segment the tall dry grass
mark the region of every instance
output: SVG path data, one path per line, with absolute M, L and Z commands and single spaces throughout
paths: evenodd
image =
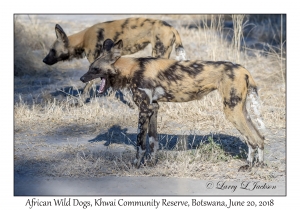
M 159 155 L 159 164 L 154 167 L 146 166 L 141 170 L 137 170 L 131 167 L 131 163 L 135 150 L 132 146 L 122 145 L 126 148 L 119 152 L 117 144 L 109 144 L 106 151 L 92 150 L 87 144 L 74 144 L 80 137 L 97 135 L 108 130 L 116 125 L 128 129 L 131 133 L 136 133 L 138 110 L 136 106 L 132 108 L 115 98 L 114 91 L 104 97 L 94 98 L 90 102 L 76 107 L 78 98 L 67 92 L 58 97 L 52 94 L 64 86 L 71 86 L 75 89 L 83 88 L 81 82 L 68 79 L 68 76 L 81 75 L 87 70 L 88 62 L 82 61 L 64 62 L 51 67 L 44 65 L 41 61 L 55 37 L 54 31 L 49 25 L 40 23 L 38 17 L 33 18 L 29 16 L 29 24 L 15 18 L 15 101 L 14 108 L 15 130 L 15 160 L 16 170 L 25 171 L 36 167 L 40 169 L 39 173 L 53 176 L 98 176 L 110 174 L 125 175 L 170 176 L 208 178 L 221 178 L 236 179 L 240 177 L 233 168 L 244 160 L 226 153 L 221 144 L 203 144 L 195 150 L 163 150 Z M 284 40 L 281 40 L 280 51 L 270 46 L 269 51 L 250 49 L 245 48 L 242 44 L 244 40 L 245 15 L 232 15 L 233 28 L 231 33 L 224 29 L 224 15 L 213 15 L 185 16 L 178 21 L 178 16 L 155 16 L 147 15 L 153 17 L 170 21 L 180 33 L 188 59 L 215 60 L 227 60 L 240 63 L 247 68 L 254 78 L 258 85 L 262 104 L 262 115 L 271 136 L 279 130 L 284 130 L 286 123 L 285 78 L 286 70 L 284 54 Z M 158 131 L 162 140 L 169 138 L 173 135 L 192 135 L 196 136 L 218 134 L 241 137 L 232 125 L 226 120 L 222 110 L 222 102 L 220 97 L 216 92 L 212 92 L 201 100 L 183 103 L 161 103 L 158 118 Z M 246 174 L 248 177 L 261 178 L 272 181 L 272 172 L 267 169 Z M 58 146 L 48 143 L 49 138 L 57 138 L 62 141 L 67 135 L 72 143 Z M 151 55 L 149 46 L 144 52 L 138 53 L 132 56 Z M 132 103 L 129 92 L 123 90 L 125 100 Z M 108 134 L 106 141 L 114 142 L 113 132 Z M 271 162 L 271 166 L 283 171 L 282 166 Z M 188 24 L 193 24 L 197 26 L 189 29 Z M 126 133 L 119 138 L 129 138 Z M 46 148 L 50 149 L 51 153 L 45 153 Z M 129 139 L 134 146 L 135 139 Z M 205 137 L 205 142 L 209 142 L 209 137 Z M 174 51 L 170 58 L 175 58 Z M 50 165 L 52 170 L 45 170 Z M 30 163 L 29 168 L 23 168 Z M 35 81 L 42 81 L 36 85 Z M 73 24 L 68 24 L 71 29 Z M 246 152 L 241 150 L 241 155 Z M 39 136 L 38 141 L 35 136 Z

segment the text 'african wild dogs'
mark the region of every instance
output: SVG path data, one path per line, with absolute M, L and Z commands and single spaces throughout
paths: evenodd
M 223 99 L 223 107 L 226 118 L 230 121 L 245 138 L 247 144 L 249 149 L 248 154 L 248 165 L 241 167 L 240 170 L 248 170 L 253 164 L 255 151 L 258 150 L 258 162 L 256 165 L 263 165 L 264 155 L 264 138 L 259 131 L 254 125 L 246 108 L 247 102 L 255 113 L 255 118 L 259 125 L 259 129 L 263 129 L 264 125 L 260 117 L 258 105 L 258 100 L 257 87 L 252 77 L 248 71 L 240 65 L 229 62 L 221 61 L 216 62 L 210 61 L 178 61 L 169 59 L 148 57 L 144 58 L 121 57 L 123 41 L 121 40 L 116 43 L 109 39 L 104 42 L 103 47 L 104 51 L 91 65 L 88 72 L 81 77 L 81 82 L 87 82 L 96 78 L 101 78 L 101 84 L 98 92 L 103 93 L 107 88 L 111 87 L 114 89 L 126 88 L 130 89 L 133 95 L 133 100 L 139 108 L 139 113 L 137 143 L 137 151 L 135 164 L 139 167 L 146 150 L 146 136 L 148 131 L 151 154 L 154 158 L 159 147 L 157 135 L 157 115 L 159 107 L 158 102 L 185 102 L 200 99 L 207 94 L 216 89 Z

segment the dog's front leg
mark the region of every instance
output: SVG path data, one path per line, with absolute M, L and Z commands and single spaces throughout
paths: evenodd
M 137 145 L 137 149 L 136 158 L 134 162 L 134 163 L 138 169 L 140 167 L 141 161 L 145 154 L 146 150 L 146 144 L 147 130 L 149 122 L 149 117 L 148 113 L 142 112 L 140 112 L 139 115 L 138 126 Z
M 149 137 L 149 141 L 151 152 L 152 159 L 154 160 L 154 164 L 157 160 L 156 159 L 156 153 L 159 148 L 159 146 L 157 134 L 157 117 L 159 106 L 157 102 L 153 102 L 153 103 L 149 105 L 149 107 L 152 111 L 152 115 L 150 117 L 149 128 L 148 133 Z
M 137 141 L 137 151 L 136 158 L 134 162 L 137 168 L 138 167 L 140 166 L 143 156 L 144 157 L 146 150 L 146 144 L 147 132 L 149 124 L 150 117 L 152 116 L 153 112 L 151 108 L 153 106 L 149 103 L 151 102 L 149 96 L 149 94 L 143 90 L 139 89 L 132 89 L 133 97 L 133 99 L 136 104 L 139 108 L 139 118 L 138 122 Z

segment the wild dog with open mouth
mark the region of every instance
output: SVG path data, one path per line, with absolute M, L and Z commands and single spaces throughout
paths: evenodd
M 146 150 L 146 136 L 148 131 L 151 152 L 154 157 L 159 147 L 157 135 L 157 115 L 159 106 L 157 102 L 185 102 L 200 99 L 207 94 L 214 90 L 218 90 L 223 100 L 223 107 L 226 118 L 230 121 L 245 138 L 248 148 L 248 165 L 241 167 L 240 170 L 247 170 L 251 168 L 254 161 L 254 153 L 258 149 L 258 165 L 263 166 L 264 154 L 264 138 L 254 125 L 246 109 L 253 108 L 259 129 L 263 129 L 264 125 L 260 117 L 258 106 L 258 100 L 257 87 L 252 77 L 248 71 L 240 65 L 224 61 L 178 61 L 169 59 L 148 57 L 144 58 L 120 57 L 122 54 L 122 42 L 121 40 L 114 44 L 112 40 L 106 40 L 104 43 L 104 51 L 90 66 L 88 72 L 81 77 L 81 82 L 87 82 L 96 78 L 101 78 L 101 84 L 98 92 L 103 93 L 107 88 L 111 87 L 115 89 L 126 88 L 130 89 L 133 95 L 133 100 L 139 108 L 139 113 L 137 143 L 137 151 L 135 164 L 139 167 Z M 246 107 L 247 102 L 250 106 Z
M 181 39 L 176 29 L 164 21 L 144 18 L 129 18 L 125 19 L 105 22 L 96 24 L 77 33 L 69 36 L 67 36 L 62 27 L 57 24 L 56 23 L 55 30 L 57 38 L 50 50 L 48 54 L 42 61 L 50 66 L 60 61 L 72 60 L 74 58 L 82 58 L 86 56 L 89 62 L 92 63 L 103 51 L 103 42 L 107 39 L 111 39 L 114 41 L 121 39 L 123 40 L 123 46 L 122 55 L 132 54 L 144 49 L 148 44 L 152 44 L 152 57 L 158 57 L 169 58 L 174 44 L 175 44 L 176 59 L 181 60 L 185 60 L 185 51 L 182 45 Z M 88 93 L 93 82 L 89 82 L 85 87 L 82 94 Z

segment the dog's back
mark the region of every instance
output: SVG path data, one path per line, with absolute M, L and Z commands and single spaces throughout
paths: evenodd
M 165 91 L 165 96 L 157 99 L 159 101 L 182 102 L 198 99 L 200 99 L 211 91 L 218 89 L 224 100 L 232 94 L 232 88 L 239 90 L 243 90 L 243 94 L 247 94 L 248 85 L 255 89 L 256 85 L 250 73 L 242 66 L 231 62 L 221 61 L 216 62 L 212 61 L 202 61 L 198 60 L 194 61 L 179 61 L 168 59 L 147 57 L 149 58 L 128 58 L 122 57 L 113 65 L 118 69 L 120 69 L 121 76 L 130 77 L 133 85 L 143 89 L 152 89 L 160 86 Z
M 104 40 L 108 39 L 112 39 L 114 42 L 119 40 L 123 40 L 123 46 L 122 55 L 126 55 L 135 53 L 145 48 L 148 44 L 152 44 L 152 57 L 160 57 L 169 58 L 174 44 L 177 56 L 183 51 L 184 56 L 186 55 L 183 48 L 181 39 L 176 29 L 164 21 L 154 19 L 142 18 L 129 18 L 125 19 L 105 22 L 96 24 L 92 26 L 85 32 L 84 39 L 86 43 L 86 48 L 94 50 L 95 46 L 101 47 Z M 180 56 L 179 60 L 185 60 L 185 57 L 181 57 Z

